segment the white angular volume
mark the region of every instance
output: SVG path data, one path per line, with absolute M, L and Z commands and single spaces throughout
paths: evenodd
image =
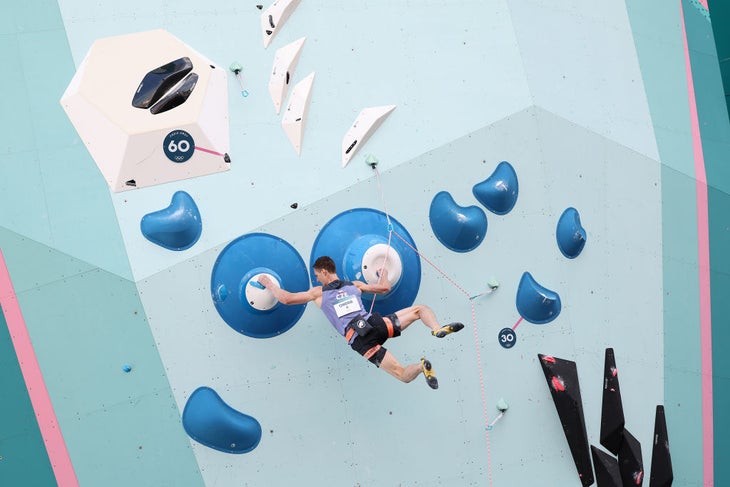
M 273 38 L 289 17 L 294 10 L 299 5 L 300 0 L 277 0 L 261 14 L 261 25 L 264 45 L 265 49 L 269 45 Z
M 288 106 L 282 118 L 282 126 L 297 153 L 300 154 L 304 129 L 310 98 L 315 73 L 313 72 L 294 86 Z
M 353 156 L 369 137 L 382 123 L 385 119 L 396 107 L 396 105 L 388 105 L 384 106 L 369 107 L 362 110 L 351 127 L 345 135 L 342 144 L 342 167 L 345 167 Z
M 228 108 L 227 72 L 163 29 L 131 34 L 100 39 L 94 42 L 60 100 L 61 104 L 112 191 L 119 192 L 230 170 L 227 154 L 230 150 Z M 174 108 L 155 114 L 149 110 L 131 106 L 133 98 L 147 72 L 186 56 L 192 64 L 192 73 L 198 77 L 197 82 L 186 100 Z
M 286 97 L 290 80 L 293 76 L 294 71 L 298 62 L 301 51 L 306 38 L 303 37 L 277 50 L 275 56 L 272 71 L 269 82 L 269 91 L 273 101 L 277 114 L 280 113 L 282 103 Z

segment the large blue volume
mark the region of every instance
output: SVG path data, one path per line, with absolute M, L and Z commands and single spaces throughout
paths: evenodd
M 365 253 L 376 246 L 387 247 L 390 227 L 385 213 L 374 209 L 358 208 L 345 211 L 332 218 L 322 229 L 314 242 L 310 257 L 310 277 L 314 285 L 318 285 L 311 268 L 317 257 L 328 256 L 334 260 L 340 278 L 351 281 L 356 280 L 364 281 L 362 264 Z M 373 310 L 383 315 L 388 314 L 412 305 L 419 290 L 421 274 L 421 265 L 414 241 L 405 228 L 391 215 L 390 220 L 394 234 L 390 239 L 390 246 L 388 259 L 392 262 L 399 258 L 401 265 L 401 274 L 399 280 L 392 285 L 390 293 L 376 296 Z M 373 295 L 365 293 L 362 297 L 363 305 L 369 310 L 373 301 Z
M 258 282 L 257 275 L 267 274 L 283 288 L 292 292 L 306 291 L 309 287 L 308 273 L 304 261 L 296 250 L 287 242 L 275 236 L 263 233 L 250 233 L 235 239 L 222 250 L 213 267 L 211 281 L 211 293 L 216 309 L 225 322 L 239 333 L 256 338 L 267 338 L 282 334 L 294 326 L 304 312 L 306 305 L 280 305 Z

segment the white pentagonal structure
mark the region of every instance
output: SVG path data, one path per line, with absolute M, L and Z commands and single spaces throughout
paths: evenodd
M 306 38 L 303 37 L 277 50 L 275 54 L 272 71 L 269 82 L 269 91 L 277 113 L 280 113 L 281 107 L 287 94 L 290 82 L 297 64 Z
M 230 166 L 228 155 L 230 145 L 226 72 L 164 29 L 100 39 L 94 42 L 61 99 L 61 104 L 106 180 L 111 190 L 117 192 L 205 175 L 228 170 Z M 160 103 L 172 99 L 170 106 L 161 110 L 133 106 L 132 102 L 140 91 L 147 75 L 184 58 L 191 70 L 181 81 L 159 87 Z
M 396 107 L 395 105 L 387 105 L 365 108 L 359 113 L 354 123 L 344 136 L 342 144 L 342 167 L 346 166 L 357 151 L 377 128 L 382 124 L 385 119 Z
M 297 154 L 301 154 L 301 149 L 302 141 L 312 88 L 315 73 L 313 72 L 295 85 L 292 91 L 288 106 L 282 118 L 282 126 Z
M 261 14 L 261 25 L 264 47 L 266 48 L 270 43 L 294 10 L 299 4 L 300 0 L 277 0 Z

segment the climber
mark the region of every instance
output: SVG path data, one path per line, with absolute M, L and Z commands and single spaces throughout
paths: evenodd
M 334 261 L 329 256 L 322 256 L 315 261 L 313 268 L 316 279 L 322 285 L 313 287 L 307 291 L 292 293 L 277 286 L 269 276 L 264 275 L 259 278 L 259 283 L 268 289 L 281 304 L 288 305 L 302 304 L 313 301 L 318 305 L 335 329 L 344 336 L 351 348 L 366 358 L 372 363 L 405 383 L 411 382 L 422 372 L 429 386 L 434 389 L 438 389 L 438 382 L 430 361 L 424 358 L 418 363 L 402 366 L 391 353 L 383 345 L 387 339 L 399 336 L 410 324 L 419 319 L 430 329 L 433 336 L 440 338 L 463 329 L 463 324 L 456 322 L 444 326 L 440 326 L 432 310 L 426 305 L 414 305 L 385 316 L 375 313 L 371 314 L 364 310 L 361 298 L 362 293 L 387 294 L 391 287 L 387 274 L 387 269 L 383 268 L 378 273 L 379 279 L 375 285 L 360 281 L 341 281 L 338 277 Z

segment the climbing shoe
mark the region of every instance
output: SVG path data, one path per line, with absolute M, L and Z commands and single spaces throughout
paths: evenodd
M 443 326 L 437 330 L 432 331 L 432 335 L 437 337 L 442 338 L 451 333 L 457 332 L 464 328 L 463 323 L 455 322 L 450 324 Z
M 424 358 L 422 358 L 421 361 L 423 373 L 426 378 L 428 385 L 433 389 L 438 389 L 438 381 L 432 368 L 431 362 Z

